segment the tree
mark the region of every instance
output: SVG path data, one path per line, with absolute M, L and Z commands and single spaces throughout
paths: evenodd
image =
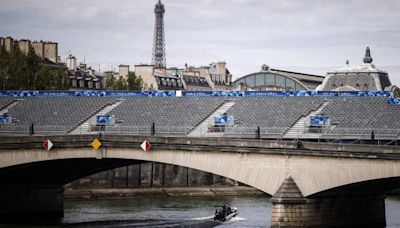
M 105 86 L 107 90 L 115 90 L 115 86 L 116 82 L 114 75 L 110 75 L 109 77 L 108 75 L 106 82 L 106 86 Z
M 121 76 L 120 76 L 115 85 L 115 90 L 127 90 L 128 86 L 127 88 L 127 83 L 125 79 Z
M 60 90 L 65 90 L 69 89 L 70 85 L 70 80 L 65 70 L 61 69 L 59 69 L 55 72 L 57 88 Z
M 5 89 L 14 90 L 18 90 L 23 89 L 26 84 L 25 81 L 25 74 L 24 69 L 26 68 L 24 60 L 25 60 L 23 55 L 20 51 L 17 45 L 11 49 L 10 54 L 10 58 L 7 64 L 8 64 L 6 75 L 6 84 L 7 84 Z
M 130 90 L 142 90 L 143 88 L 143 79 L 139 76 L 137 77 L 135 73 L 136 72 L 129 72 L 127 78 L 127 89 Z
M 38 71 L 36 74 L 35 87 L 35 89 L 40 90 L 44 90 L 48 89 L 49 85 L 53 84 L 52 83 L 49 77 L 50 73 L 50 71 L 49 67 L 46 67 L 42 66 Z
M 6 50 L 4 45 L 0 46 L 0 90 L 3 90 L 7 88 L 7 83 L 9 75 L 8 72 L 10 58 L 9 54 Z
M 37 83 L 43 84 L 44 83 L 49 83 L 45 81 L 39 82 L 37 79 L 37 74 L 40 69 L 44 67 L 39 65 L 41 61 L 40 57 L 37 56 L 32 46 L 30 44 L 29 46 L 27 55 L 25 58 L 25 63 L 26 69 L 25 67 L 24 83 L 23 87 L 26 89 L 35 89 Z
M 64 71 L 63 69 L 54 69 L 50 67 L 46 66 L 41 66 L 39 70 L 36 74 L 35 87 L 34 89 L 41 90 L 67 90 L 69 87 L 69 79 L 67 75 Z

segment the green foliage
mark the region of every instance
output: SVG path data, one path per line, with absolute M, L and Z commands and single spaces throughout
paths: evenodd
M 0 90 L 65 90 L 69 88 L 69 79 L 64 70 L 64 69 L 51 67 L 41 64 L 42 60 L 36 55 L 32 46 L 29 46 L 28 52 L 25 56 L 20 50 L 16 44 L 9 53 L 6 51 L 4 46 L 0 46 Z
M 106 84 L 106 89 L 109 90 L 115 90 L 116 79 L 115 79 L 114 75 L 111 75 L 107 77 Z
M 121 76 L 120 76 L 118 80 L 116 82 L 115 86 L 115 90 L 127 90 L 127 83 L 125 79 Z
M 8 78 L 8 74 L 7 74 L 9 66 L 10 58 L 9 54 L 6 50 L 4 46 L 0 46 L 0 90 L 1 90 L 7 87 Z
M 127 79 L 120 77 L 117 79 L 112 75 L 108 76 L 106 82 L 106 89 L 109 90 L 142 90 L 143 88 L 143 80 L 140 76 L 138 77 L 136 76 L 134 72 L 129 72 Z
M 143 79 L 139 76 L 137 77 L 135 73 L 136 72 L 129 72 L 128 76 L 127 77 L 127 89 L 130 90 L 142 90 L 143 88 Z

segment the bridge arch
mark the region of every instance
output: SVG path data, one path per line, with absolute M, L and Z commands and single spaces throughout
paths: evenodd
M 49 152 L 39 149 L 9 150 L 1 152 L 3 159 L 0 163 L 0 175 L 8 175 L 14 171 L 14 176 L 17 170 L 34 170 L 39 175 L 41 171 L 48 173 L 55 177 L 48 179 L 60 184 L 65 184 L 76 179 L 101 171 L 147 161 L 182 166 L 222 176 L 235 180 L 258 189 L 270 195 L 274 195 L 287 176 L 292 176 L 302 194 L 306 197 L 314 195 L 354 184 L 376 181 L 383 179 L 400 177 L 400 163 L 395 160 L 323 157 L 298 155 L 294 156 L 282 154 L 256 153 L 213 150 L 212 146 L 206 150 L 179 150 L 155 148 L 151 151 L 145 152 L 139 148 L 119 147 L 107 147 L 96 151 L 88 147 L 76 148 L 56 148 Z M 25 172 L 21 172 L 20 176 L 30 176 Z M 64 170 L 52 172 L 53 167 L 56 170 Z M 12 174 L 10 180 L 15 179 Z M 56 181 L 58 176 L 60 180 Z
M 6 161 L 1 162 L 0 176 L 5 175 L 7 180 L 19 180 L 30 181 L 21 177 L 31 177 L 30 180 L 34 183 L 36 178 L 38 178 L 36 183 L 41 183 L 46 184 L 51 182 L 59 184 L 65 184 L 85 176 L 114 168 L 121 167 L 132 164 L 137 164 L 143 162 L 156 162 L 190 168 L 226 177 L 240 182 L 258 189 L 270 195 L 272 195 L 284 178 L 284 172 L 279 175 L 268 171 L 268 165 L 261 159 L 262 155 L 258 154 L 254 154 L 230 152 L 223 153 L 210 151 L 197 152 L 166 150 L 160 150 L 145 152 L 140 149 L 124 148 L 112 148 L 108 147 L 98 151 L 88 148 L 60 148 L 50 152 L 46 152 L 41 149 L 21 150 L 2 152 L 3 156 L 11 158 Z M 32 170 L 36 170 L 37 176 L 28 175 Z M 274 157 L 276 161 L 280 160 L 278 155 Z M 262 184 L 268 181 L 275 184 Z M 46 173 L 52 176 L 45 178 Z M 270 175 L 262 175 L 262 173 L 270 173 Z M 237 162 L 240 160 L 245 162 Z

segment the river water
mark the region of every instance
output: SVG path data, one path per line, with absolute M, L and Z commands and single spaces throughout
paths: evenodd
M 201 228 L 206 227 L 268 227 L 270 224 L 271 204 L 269 198 L 261 196 L 223 196 L 219 197 L 180 197 L 150 198 L 119 199 L 97 200 L 82 200 L 76 201 L 66 200 L 64 203 L 65 214 L 63 219 L 60 223 L 51 225 L 47 224 L 35 224 L 35 226 L 46 227 L 144 227 L 197 227 Z M 386 200 L 386 207 L 387 227 L 400 227 L 400 197 L 388 197 Z M 212 221 L 212 217 L 216 206 L 224 204 L 228 203 L 238 208 L 239 212 L 238 216 L 225 223 L 220 223 Z

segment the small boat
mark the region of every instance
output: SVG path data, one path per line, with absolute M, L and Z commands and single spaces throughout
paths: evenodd
M 232 207 L 228 205 L 223 205 L 221 209 L 216 209 L 215 213 L 214 220 L 218 221 L 225 222 L 236 216 L 238 213 L 237 209 L 236 207 Z

